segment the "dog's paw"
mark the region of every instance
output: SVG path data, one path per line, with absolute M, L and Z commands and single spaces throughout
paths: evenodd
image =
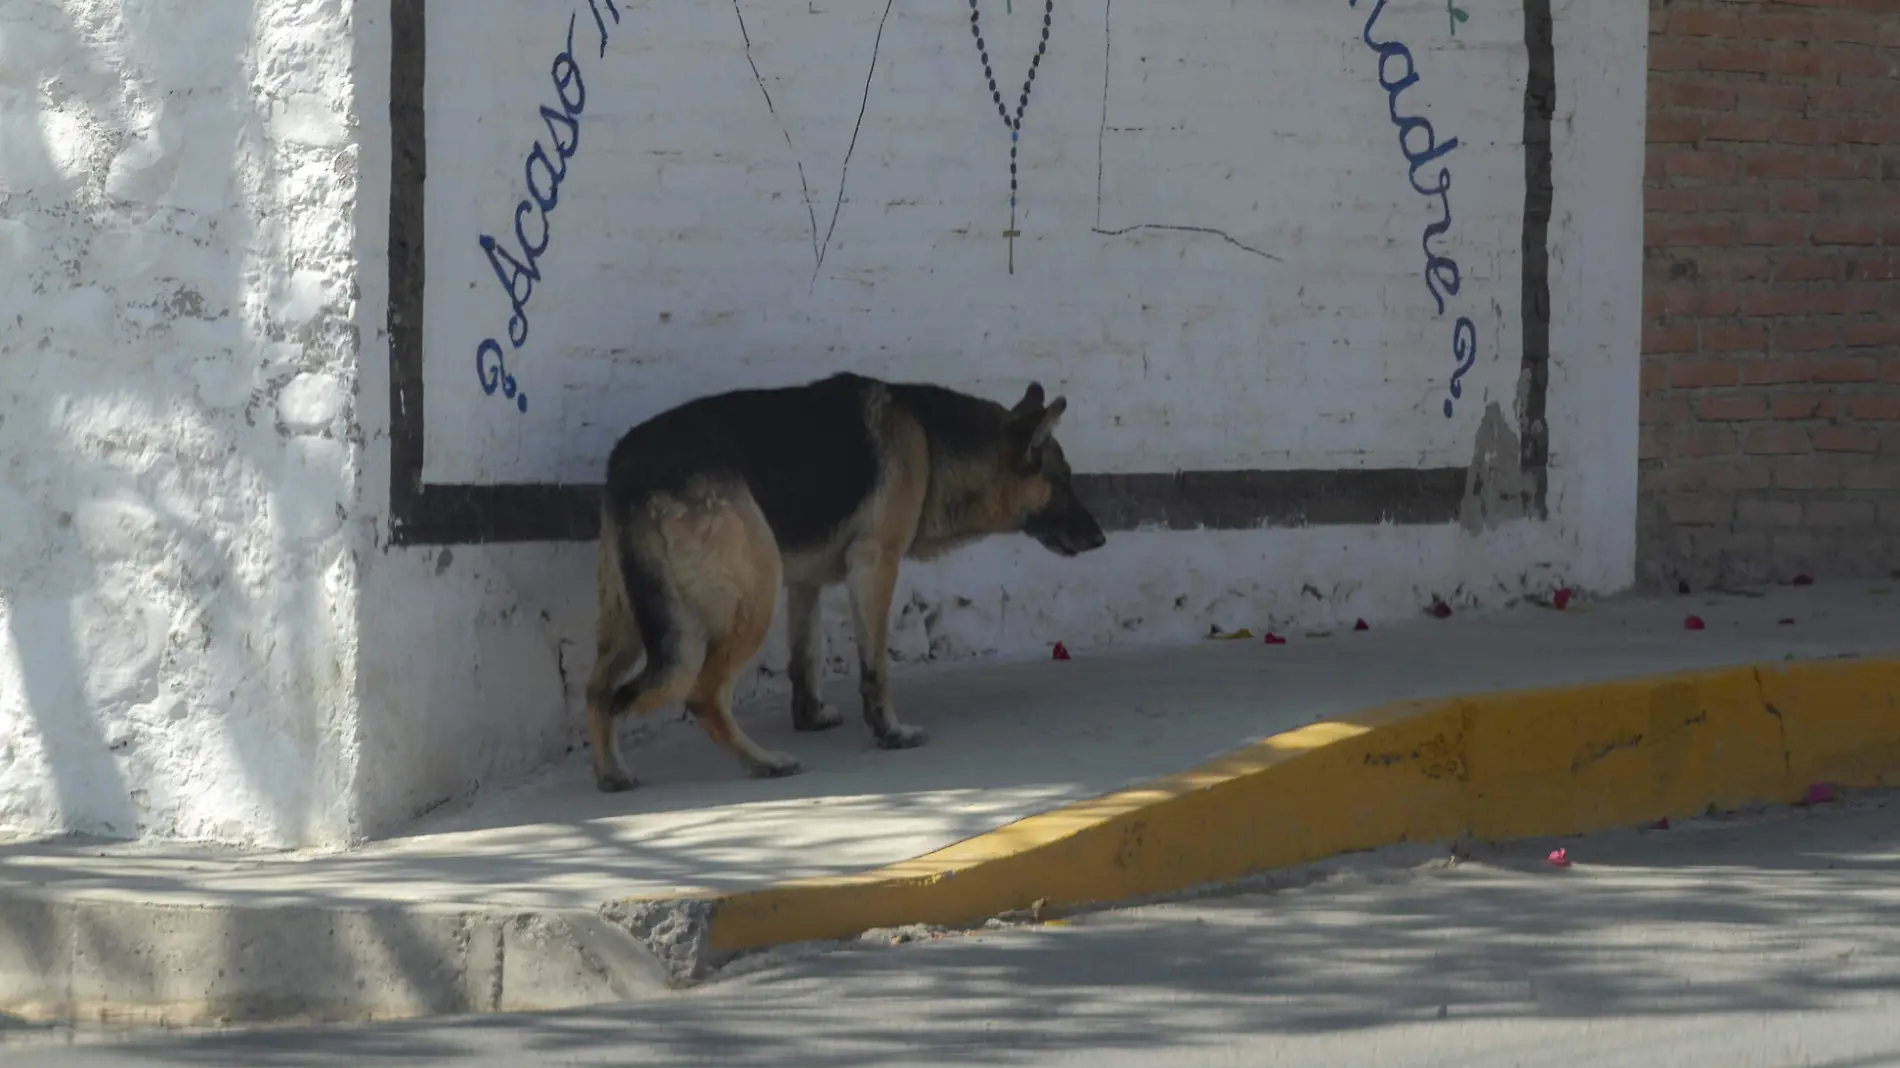
M 751 775 L 756 778 L 777 778 L 797 774 L 801 769 L 801 764 L 795 756 L 785 753 L 766 753 L 764 761 L 752 765 L 749 769 Z
M 875 738 L 879 748 L 889 750 L 914 748 L 924 745 L 928 740 L 928 733 L 923 728 L 906 725 L 895 725 L 879 733 Z
M 631 776 L 623 772 L 609 772 L 605 773 L 597 773 L 596 780 L 597 789 L 604 793 L 618 793 L 634 789 L 638 782 Z
M 793 725 L 796 730 L 812 732 L 827 730 L 841 725 L 844 721 L 843 712 L 829 705 L 820 703 L 813 706 L 801 706 L 795 702 L 793 712 Z

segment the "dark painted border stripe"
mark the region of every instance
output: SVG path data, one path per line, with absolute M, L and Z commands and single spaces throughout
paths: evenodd
M 1550 349 L 1551 292 L 1549 272 L 1549 225 L 1554 199 L 1554 153 L 1551 131 L 1555 110 L 1555 44 L 1551 0 L 1523 0 L 1528 69 L 1524 110 L 1524 145 L 1526 193 L 1522 227 L 1522 358 L 1520 384 L 1521 408 L 1517 414 L 1521 438 L 1521 470 L 1533 478 L 1533 517 L 1547 520 L 1549 433 L 1547 414 Z
M 427 173 L 425 110 L 426 0 L 390 0 L 392 40 L 391 100 L 392 172 L 389 266 L 391 545 L 585 541 L 597 536 L 596 486 L 559 484 L 425 485 L 422 480 L 425 416 L 423 391 L 424 195 Z M 1463 468 L 1366 470 L 1222 471 L 1078 476 L 1080 492 L 1108 530 L 1125 531 L 1147 526 L 1180 530 L 1381 524 L 1434 525 L 1456 521 L 1466 490 Z M 1548 228 L 1552 193 L 1551 119 L 1554 113 L 1554 39 L 1549 0 L 1525 0 L 1526 39 L 1531 63 L 1525 105 L 1526 206 L 1524 224 L 1522 466 L 1534 474 L 1537 517 L 1546 517 L 1548 431 L 1545 418 L 1549 354 Z
M 1392 524 L 1443 524 L 1457 520 L 1465 494 L 1467 473 L 1463 468 L 1407 469 L 1228 471 L 1195 471 L 1164 474 L 1078 475 L 1076 490 L 1106 529 L 1119 532 L 1152 525 L 1174 530 L 1205 529 L 1236 530 L 1270 526 L 1288 527 Z
M 1442 524 L 1456 521 L 1465 492 L 1467 472 L 1464 468 L 1197 472 L 1077 476 L 1077 490 L 1108 531 L 1127 531 L 1149 526 L 1170 529 L 1247 529 L 1266 525 L 1286 527 L 1390 524 Z M 598 534 L 597 485 L 443 485 L 422 486 L 416 518 L 405 524 L 401 544 L 445 544 L 591 540 Z
M 389 298 L 387 325 L 390 347 L 390 541 L 394 544 L 451 544 L 480 539 L 480 527 L 457 528 L 448 518 L 464 512 L 438 506 L 439 497 L 425 492 L 422 482 L 425 419 L 423 389 L 425 245 L 426 125 L 424 89 L 426 78 L 426 0 L 390 0 L 392 57 L 390 115 L 392 144 L 389 234 Z

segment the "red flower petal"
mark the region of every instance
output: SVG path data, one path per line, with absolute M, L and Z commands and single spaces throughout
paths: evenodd
M 1553 607 L 1559 610 L 1565 609 L 1572 596 L 1572 592 L 1567 586 L 1556 591 L 1552 601 Z
M 1270 645 L 1283 645 L 1287 643 L 1286 639 L 1268 631 L 1264 638 L 1263 644 Z
M 1567 855 L 1567 850 L 1564 848 L 1559 848 L 1551 852 L 1547 858 L 1548 863 L 1557 867 L 1568 867 L 1571 863 Z
M 1778 625 L 1793 625 L 1796 621 L 1793 617 L 1786 617 L 1778 620 Z
M 1057 661 L 1067 661 L 1071 659 L 1071 655 L 1062 642 L 1059 641 L 1055 643 L 1053 650 L 1053 659 Z
M 1791 584 L 1797 586 L 1808 586 L 1814 583 L 1813 578 L 1805 573 L 1801 573 L 1796 575 L 1792 580 Z
M 1832 787 L 1826 783 L 1814 783 L 1807 788 L 1804 803 L 1810 805 L 1827 803 L 1835 800 L 1835 795 Z
M 1362 618 L 1358 618 L 1353 628 L 1356 631 L 1367 631 L 1370 629 L 1368 623 Z
M 1704 630 L 1706 625 L 1704 621 L 1701 617 L 1694 615 L 1690 615 L 1684 619 L 1684 628 L 1688 630 L 1697 631 Z
M 1453 613 L 1452 607 L 1442 601 L 1435 601 L 1431 610 L 1431 614 L 1436 618 L 1442 619 L 1450 617 Z

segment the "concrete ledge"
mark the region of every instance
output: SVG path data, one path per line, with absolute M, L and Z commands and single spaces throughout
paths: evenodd
M 20 1021 L 85 1025 L 193 1027 L 246 1023 L 322 1023 L 471 1013 L 556 1010 L 632 999 L 667 990 L 670 979 L 635 934 L 592 913 L 510 913 L 409 908 L 355 908 L 313 905 L 249 907 L 172 906 L 99 899 L 39 900 L 28 897 L 0 900 L 0 1003 Z
M 855 935 L 874 928 L 912 924 L 967 925 L 1044 900 L 1056 907 L 1127 900 L 1399 842 L 1573 834 L 1761 802 L 1797 801 L 1814 781 L 1866 787 L 1900 785 L 1900 658 L 1784 662 L 1555 688 L 1393 704 L 1284 733 L 1179 774 L 1026 819 L 916 859 L 857 875 L 811 879 L 696 899 L 711 904 L 706 947 L 715 954 Z

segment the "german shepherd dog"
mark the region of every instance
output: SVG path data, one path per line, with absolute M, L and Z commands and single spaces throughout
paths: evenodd
M 734 721 L 731 704 L 736 677 L 761 646 L 769 630 L 780 585 L 787 591 L 792 721 L 798 731 L 820 731 L 839 725 L 844 717 L 820 700 L 819 593 L 833 583 L 848 585 L 857 643 L 864 719 L 879 747 L 899 750 L 924 744 L 925 731 L 897 721 L 888 688 L 887 627 L 900 560 L 929 558 L 988 535 L 1023 531 L 1057 554 L 1071 557 L 1105 545 L 1105 533 L 1071 488 L 1071 471 L 1052 433 L 1067 405 L 1063 397 L 1045 405 L 1042 386 L 1032 383 L 1014 408 L 935 385 L 890 383 L 852 374 L 840 374 L 799 386 L 737 391 L 702 397 L 655 416 L 624 434 L 610 455 L 602 502 L 598 571 L 597 659 L 586 692 L 591 751 L 598 789 L 613 793 L 635 785 L 619 748 L 616 720 L 626 714 L 646 715 L 681 700 L 711 737 L 755 776 L 782 776 L 800 769 L 794 756 L 762 750 Z M 632 680 L 619 681 L 644 657 Z

